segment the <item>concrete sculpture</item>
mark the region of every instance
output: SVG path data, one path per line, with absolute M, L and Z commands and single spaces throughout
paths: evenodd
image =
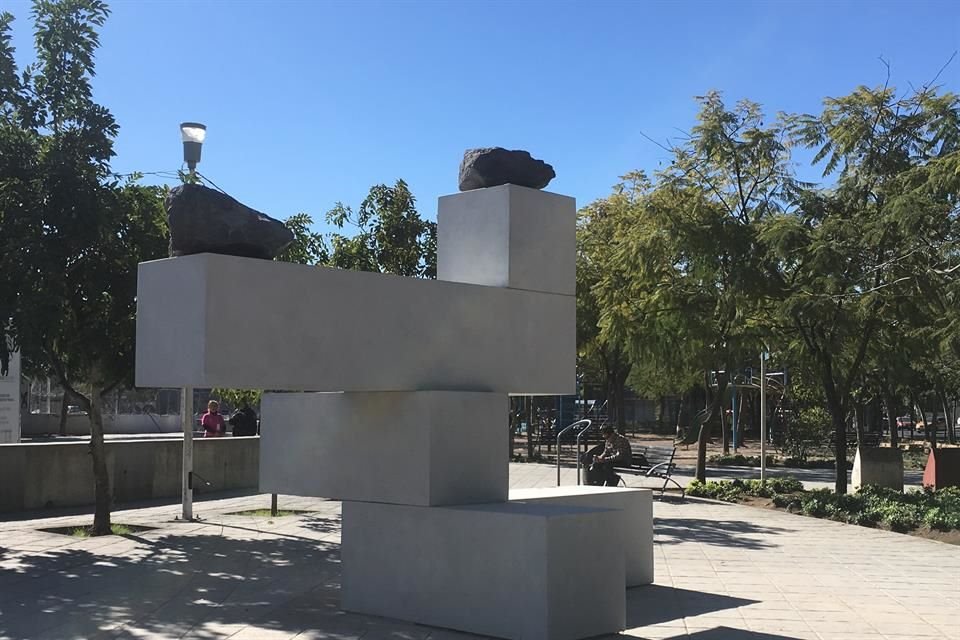
M 438 282 L 203 254 L 141 264 L 138 287 L 137 384 L 147 386 L 181 385 L 290 389 L 311 393 L 268 393 L 262 398 L 261 491 L 342 499 L 342 605 L 344 609 L 508 638 L 574 639 L 615 632 L 625 627 L 625 587 L 652 582 L 652 522 L 649 490 L 557 488 L 508 496 L 507 394 L 566 394 L 575 389 L 575 202 L 570 198 L 511 183 L 440 198 L 438 217 Z M 245 310 L 244 323 L 226 323 L 237 288 L 263 303 Z

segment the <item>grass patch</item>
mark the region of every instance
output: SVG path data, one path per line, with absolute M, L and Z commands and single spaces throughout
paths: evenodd
M 47 528 L 41 529 L 41 531 L 79 538 L 84 538 L 93 537 L 92 528 L 91 524 L 86 526 L 74 526 Z M 115 523 L 111 525 L 111 535 L 123 536 L 153 530 L 155 527 Z
M 225 515 L 232 515 L 254 517 L 280 517 L 296 515 L 301 515 L 315 513 L 314 511 L 302 510 L 290 510 L 278 509 L 276 515 L 273 514 L 269 508 L 261 508 L 228 513 Z

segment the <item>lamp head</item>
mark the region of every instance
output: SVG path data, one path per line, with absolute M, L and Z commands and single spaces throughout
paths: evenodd
M 180 124 L 180 128 L 184 151 L 184 161 L 192 174 L 195 170 L 196 165 L 200 162 L 202 145 L 205 139 L 206 131 L 206 126 L 202 124 L 194 122 L 184 122 Z

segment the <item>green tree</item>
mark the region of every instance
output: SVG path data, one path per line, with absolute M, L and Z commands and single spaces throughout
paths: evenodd
M 904 306 L 943 306 L 948 283 L 944 277 L 956 262 L 957 197 L 960 192 L 960 115 L 957 96 L 926 87 L 900 98 L 891 87 L 860 87 L 848 96 L 826 99 L 822 114 L 793 116 L 788 122 L 794 143 L 817 149 L 814 162 L 825 161 L 824 175 L 837 178 L 831 189 L 806 189 L 797 195 L 798 210 L 774 215 L 766 224 L 762 237 L 780 271 L 777 309 L 782 323 L 791 329 L 782 337 L 796 354 L 813 364 L 832 422 L 836 463 L 836 492 L 846 492 L 846 429 L 853 390 L 863 376 L 863 365 L 873 343 Z
M 730 373 L 758 355 L 765 328 L 760 321 L 768 295 L 770 267 L 758 243 L 757 233 L 763 220 L 780 212 L 797 185 L 789 171 L 789 152 L 785 144 L 786 129 L 781 119 L 766 125 L 759 105 L 744 100 L 729 110 L 717 92 L 701 97 L 698 121 L 682 144 L 662 147 L 673 156 L 670 166 L 656 175 L 655 183 L 647 187 L 636 173 L 615 189 L 616 194 L 630 193 L 629 214 L 623 216 L 608 268 L 596 291 L 601 308 L 600 323 L 604 337 L 627 344 L 632 360 L 660 371 L 675 371 L 677 380 L 687 380 L 691 370 L 700 371 L 707 404 L 690 425 L 698 440 L 697 478 L 705 479 L 706 446 L 711 426 L 717 424 Z
M 283 224 L 294 234 L 294 240 L 276 259 L 280 261 L 311 265 L 325 264 L 330 260 L 329 251 L 321 234 L 312 230 L 313 220 L 308 213 L 298 213 L 286 219 Z
M 327 222 L 343 229 L 347 224 L 357 229 L 357 234 L 351 237 L 336 233 L 330 235 L 331 254 L 329 260 L 330 266 L 355 270 L 388 273 L 405 276 L 428 278 L 436 278 L 436 223 L 422 219 L 417 211 L 415 199 L 404 180 L 398 180 L 393 187 L 381 184 L 372 187 L 356 212 L 339 202 L 326 215 Z
M 53 374 L 89 415 L 96 502 L 93 533 L 110 533 L 111 492 L 103 442 L 102 401 L 108 392 L 132 381 L 135 328 L 137 263 L 166 255 L 166 223 L 159 189 L 120 182 L 111 174 L 109 164 L 118 127 L 108 110 L 93 101 L 90 80 L 94 73 L 94 53 L 99 44 L 97 33 L 110 12 L 100 0 L 34 1 L 36 63 L 16 74 L 9 34 L 12 18 L 5 13 L 0 21 L 0 169 L 0 223 L 2 227 L 4 287 L 0 294 L 1 315 L 12 318 L 12 334 L 26 356 Z
M 624 401 L 626 381 L 631 371 L 631 362 L 622 344 L 603 335 L 599 328 L 600 310 L 596 290 L 607 269 L 606 263 L 610 256 L 610 248 L 616 242 L 617 216 L 623 213 L 630 202 L 617 195 L 585 206 L 578 214 L 577 235 L 577 342 L 578 370 L 586 380 L 599 380 L 607 401 L 608 415 L 620 431 L 624 429 Z

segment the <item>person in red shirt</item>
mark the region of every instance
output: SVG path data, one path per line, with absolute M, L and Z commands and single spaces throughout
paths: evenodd
M 204 437 L 219 437 L 225 435 L 225 422 L 223 418 L 219 413 L 219 403 L 215 400 L 208 401 L 208 411 L 201 417 L 201 425 L 204 430 Z

